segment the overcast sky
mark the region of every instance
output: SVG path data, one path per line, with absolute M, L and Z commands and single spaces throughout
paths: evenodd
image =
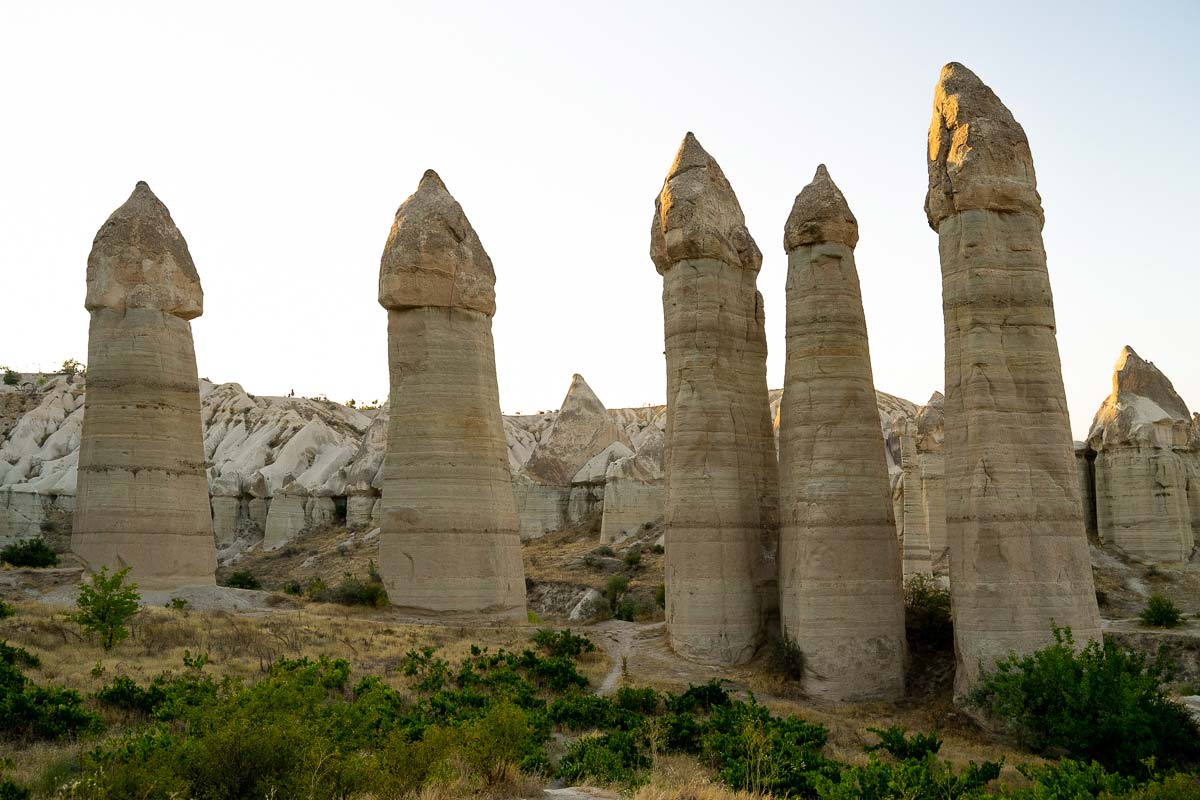
M 205 315 L 192 323 L 201 375 L 239 383 L 251 392 L 384 400 L 387 394 L 386 313 L 375 302 L 379 259 L 395 211 L 428 167 L 436 169 L 464 208 L 496 265 L 498 305 L 494 326 L 502 407 L 506 413 L 557 408 L 574 372 L 582 373 L 608 407 L 664 402 L 661 281 L 647 256 L 652 203 L 684 132 L 692 129 L 730 178 L 765 257 L 758 284 L 766 299 L 771 387 L 783 385 L 785 259 L 781 233 L 794 196 L 824 161 L 860 221 L 857 253 L 877 388 L 923 403 L 944 382 L 938 239 L 924 220 L 925 146 L 935 80 L 943 62 L 961 60 L 996 90 L 1030 137 L 1046 212 L 1045 234 L 1072 425 L 1079 439 L 1110 387 L 1112 365 L 1124 343 L 1159 365 L 1192 407 L 1200 406 L 1200 370 L 1196 367 L 1197 221 L 1200 217 L 1200 3 L 903 3 L 501 2 L 309 4 L 311 3 L 4 2 L 0 7 L 0 362 L 22 370 L 56 367 L 67 356 L 86 359 L 85 265 L 93 234 L 141 179 L 166 203 L 188 241 L 205 289 Z

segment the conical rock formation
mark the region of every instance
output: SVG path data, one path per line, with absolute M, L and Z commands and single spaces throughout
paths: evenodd
M 755 287 L 762 256 L 747 229 L 740 205 L 720 167 L 689 132 L 682 144 L 656 202 L 651 232 L 651 257 L 663 280 L 668 399 L 665 451 L 666 611 L 671 645 L 684 656 L 709 663 L 735 664 L 749 659 L 762 639 L 764 615 L 775 605 L 775 551 L 777 543 L 778 478 L 765 370 L 766 346 L 762 299 Z
M 1117 546 L 1131 556 L 1145 561 L 1182 562 L 1190 557 L 1200 529 L 1200 458 L 1192 442 L 1193 422 L 1187 406 L 1168 379 L 1153 363 L 1143 360 L 1128 345 L 1122 349 L 1114 369 L 1113 390 L 1097 412 L 1088 437 L 1088 448 L 1096 453 L 1093 466 L 1097 532 L 1102 543 Z
M 381 505 L 380 566 L 390 598 L 396 605 L 425 612 L 470 612 L 525 619 L 525 589 L 517 519 L 498 395 L 491 321 L 495 308 L 493 266 L 462 209 L 433 170 L 426 172 L 416 192 L 399 208 L 381 260 L 379 298 L 389 317 L 390 413 Z
M 190 321 L 203 312 L 201 283 L 185 241 L 166 208 L 143 182 L 139 182 L 127 202 L 115 211 L 98 231 L 88 260 L 86 307 L 90 313 L 88 386 L 79 455 L 77 497 L 71 548 L 93 569 L 130 567 L 130 577 L 145 589 L 214 583 L 215 549 L 202 435 L 199 388 Z
M 549 429 L 538 443 L 525 467 L 525 471 L 536 480 L 549 485 L 569 485 L 574 475 L 594 456 L 615 442 L 629 443 L 611 418 L 606 408 L 581 375 L 575 373 L 557 416 Z
M 963 694 L 979 673 L 1010 652 L 1026 653 L 1053 641 L 1051 625 L 1070 626 L 1078 643 L 1101 636 L 1055 330 L 1055 321 L 1041 233 L 1043 218 L 1029 146 L 1024 131 L 994 93 L 964 66 L 952 62 L 943 69 L 936 88 L 928 151 L 929 189 L 925 206 L 931 227 L 939 233 L 945 331 L 945 478 L 951 586 L 957 654 L 956 693 Z
M 864 314 L 853 249 L 858 239 L 857 223 L 842 194 L 822 164 L 811 183 L 798 195 L 784 231 L 789 263 L 787 286 L 787 359 L 780 419 L 780 526 L 779 571 L 780 613 L 784 634 L 805 653 L 805 692 L 835 702 L 898 698 L 903 695 L 906 654 L 900 556 L 893 513 L 890 481 L 873 380 Z

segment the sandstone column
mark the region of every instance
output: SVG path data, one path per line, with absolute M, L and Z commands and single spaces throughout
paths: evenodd
M 1044 219 L 1030 150 L 1024 131 L 994 93 L 966 68 L 953 62 L 943 68 L 936 90 L 928 144 L 929 189 L 925 206 L 930 226 L 939 233 L 945 331 L 945 473 L 947 530 L 957 658 L 956 693 L 963 694 L 979 673 L 1010 652 L 1025 653 L 1052 642 L 1051 623 L 1072 628 L 1077 643 L 1101 636 L 1055 331 L 1055 320 L 1041 232 Z
M 858 239 L 857 221 L 823 165 L 797 197 L 786 223 L 784 242 L 788 258 L 787 297 L 787 359 L 780 420 L 780 527 L 779 572 L 780 612 L 784 634 L 805 654 L 805 691 L 814 696 L 837 702 L 897 698 L 903 695 L 906 654 L 901 562 L 892 506 L 890 481 L 873 380 L 863 307 L 853 251 Z
M 464 213 L 435 172 L 426 171 L 415 193 L 399 207 L 381 261 L 378 302 L 388 310 L 391 392 L 388 434 L 381 503 L 380 567 L 392 603 L 427 612 L 481 612 L 500 617 L 525 618 L 525 589 L 515 504 L 499 404 L 491 323 L 495 308 L 493 265 Z
M 71 548 L 93 569 L 130 567 L 130 575 L 143 589 L 214 583 L 215 547 L 204 455 L 197 369 L 189 320 L 202 315 L 203 295 L 200 280 L 185 241 L 166 208 L 143 181 L 138 183 L 128 201 L 114 212 L 97 233 L 88 259 L 86 307 L 91 312 L 87 385 L 78 467 L 77 497 Z
M 689 132 L 682 143 L 656 203 L 651 236 L 651 257 L 663 280 L 667 378 L 666 487 L 666 613 L 671 645 L 685 657 L 710 663 L 733 664 L 749 660 L 762 639 L 764 614 L 774 605 L 778 502 L 777 467 L 765 372 L 766 345 L 762 299 L 755 286 L 762 256 L 745 226 L 743 211 L 720 167 Z

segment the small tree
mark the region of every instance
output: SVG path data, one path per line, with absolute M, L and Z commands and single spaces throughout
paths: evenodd
M 6 385 L 14 386 L 20 383 L 21 374 L 7 367 L 0 367 L 0 371 L 3 371 L 3 383 Z
M 73 376 L 77 374 L 86 374 L 86 366 L 81 362 L 73 358 L 69 358 L 63 361 L 59 371 L 69 376 Z
M 128 567 L 109 576 L 106 567 L 92 575 L 90 583 L 81 584 L 77 604 L 78 611 L 69 618 L 82 627 L 85 633 L 99 635 L 103 648 L 107 651 L 130 634 L 124 624 L 137 612 L 140 596 L 135 583 L 126 584 L 124 579 L 129 571 Z
M 1180 610 L 1171 600 L 1160 594 L 1155 593 L 1149 597 L 1147 605 L 1139 616 L 1143 624 L 1150 627 L 1169 628 L 1177 627 L 1183 624 L 1183 616 Z

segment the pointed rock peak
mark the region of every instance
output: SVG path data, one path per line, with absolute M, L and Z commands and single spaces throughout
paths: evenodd
M 398 209 L 381 260 L 378 298 L 381 305 L 392 310 L 422 307 L 449 307 L 480 311 L 490 316 L 495 312 L 494 273 L 492 263 L 464 212 L 436 172 L 427 169 L 416 190 Z
M 715 259 L 746 269 L 757 271 L 761 265 L 761 253 L 746 227 L 744 215 L 733 189 L 717 162 L 704 149 L 690 131 L 683 139 L 656 202 L 651 234 L 651 258 L 659 272 L 663 273 L 676 262 L 691 259 Z
M 189 320 L 201 315 L 203 310 L 203 293 L 199 277 L 186 242 L 165 206 L 144 181 L 139 181 L 125 203 L 115 210 L 97 232 L 88 258 L 86 308 L 91 311 L 102 309 L 152 308 Z
M 1113 383 L 1113 396 L 1124 402 L 1128 402 L 1131 396 L 1144 397 L 1154 402 L 1173 418 L 1179 420 L 1191 420 L 1191 414 L 1185 402 L 1174 389 L 1173 384 L 1153 363 L 1143 359 L 1127 344 L 1120 353 L 1114 368 Z
M 960 212 L 973 209 L 1030 214 L 1042 219 L 1043 215 L 1029 143 L 1024 130 L 994 92 L 976 74 L 958 62 L 951 62 L 942 69 L 935 91 L 932 118 L 928 138 L 928 162 L 929 188 L 925 204 L 929 224 L 936 230 L 944 219 Z
M 560 409 L 560 414 L 569 412 L 574 413 L 604 414 L 607 410 L 598 397 L 580 374 L 574 374 L 571 384 Z
M 858 229 L 857 222 L 842 193 L 830 176 L 824 164 L 820 164 L 817 169 L 813 179 L 797 196 L 790 214 L 785 224 L 784 248 L 787 253 L 800 246 L 829 242 L 843 244 L 853 249 L 858 241 Z
M 940 405 L 944 404 L 944 396 L 942 392 L 935 390 L 932 394 L 926 405 Z

